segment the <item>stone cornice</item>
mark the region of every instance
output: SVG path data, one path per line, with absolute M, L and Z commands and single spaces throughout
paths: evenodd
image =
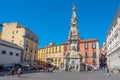
M 120 15 L 120 7 L 119 7 L 115 16 L 109 29 L 106 35 L 107 35 L 111 32 L 110 31 L 115 24 L 116 24 L 116 20 Z

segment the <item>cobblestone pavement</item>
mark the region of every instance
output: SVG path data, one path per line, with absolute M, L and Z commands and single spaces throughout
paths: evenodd
M 17 75 L 13 76 L 8 76 L 0 77 L 0 80 L 120 80 L 120 74 L 112 74 L 112 76 L 106 76 L 106 73 L 104 72 L 97 71 L 95 72 L 61 72 L 47 73 L 42 72 L 38 73 L 23 74 L 22 77 L 22 78 L 17 77 Z

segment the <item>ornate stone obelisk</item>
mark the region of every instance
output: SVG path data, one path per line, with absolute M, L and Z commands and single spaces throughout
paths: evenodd
M 74 71 L 80 71 L 81 58 L 82 58 L 80 54 L 79 47 L 79 37 L 78 26 L 77 22 L 76 9 L 75 4 L 73 4 L 72 13 L 73 11 L 71 21 L 71 26 L 70 24 L 71 27 L 69 33 L 68 42 L 69 48 L 69 52 L 65 57 L 64 63 L 65 67 L 65 70 L 67 67 L 67 70 Z

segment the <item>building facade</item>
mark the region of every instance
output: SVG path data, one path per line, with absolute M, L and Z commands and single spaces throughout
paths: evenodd
M 0 40 L 2 37 L 2 33 L 0 33 Z
M 17 45 L 4 40 L 1 40 L 0 38 L 0 65 L 6 65 L 16 63 L 21 63 L 21 57 L 23 53 L 23 49 Z
M 83 40 L 79 39 L 79 52 L 82 56 L 82 58 L 83 58 L 81 63 L 86 66 L 95 67 L 97 70 L 99 67 L 99 53 L 100 55 L 99 46 L 99 40 L 95 39 L 93 39 Z M 63 46 L 63 50 L 64 48 L 63 53 L 63 54 L 67 54 L 69 51 L 69 47 L 68 42 L 66 42 L 62 44 Z
M 45 47 L 38 50 L 38 57 L 39 65 L 43 67 L 43 66 L 47 66 L 45 65 L 49 63 L 52 64 L 53 66 L 57 66 L 57 67 L 63 63 L 63 49 L 62 45 L 57 45 L 59 46 L 55 45 L 57 44 L 51 43 L 49 45 Z
M 115 16 L 115 18 L 114 18 L 112 23 L 107 33 L 106 40 L 107 38 L 107 57 L 108 67 L 114 69 L 118 69 L 116 68 L 120 69 L 120 6 Z
M 2 37 L 2 33 L 1 33 L 3 25 L 1 23 L 0 26 L 0 40 Z
M 32 64 L 36 63 L 37 59 L 37 55 L 38 43 L 38 38 L 33 32 L 19 24 L 15 22 L 11 22 L 13 23 L 5 23 L 3 24 L 2 35 L 2 39 L 16 44 L 23 48 L 24 51 L 22 55 L 23 55 L 22 60 L 23 63 Z
M 99 59 L 100 69 L 102 69 L 102 70 L 106 68 L 107 66 L 107 46 L 106 41 L 102 44 L 104 45 L 100 47 L 100 52 Z
M 99 52 L 100 54 L 99 49 L 99 40 L 95 39 L 90 39 L 86 40 L 80 40 L 80 45 L 79 43 L 80 49 L 80 51 L 83 57 L 82 63 L 86 65 L 86 66 L 90 66 L 95 68 L 96 69 L 100 68 L 99 67 Z

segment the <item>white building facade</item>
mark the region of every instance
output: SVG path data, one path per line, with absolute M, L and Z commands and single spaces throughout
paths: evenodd
M 116 69 L 120 69 L 120 8 L 119 8 L 115 17 L 113 21 L 107 34 L 107 39 L 106 37 L 107 41 L 107 63 L 109 68 Z
M 0 64 L 6 65 L 16 63 L 20 63 L 21 61 L 21 55 L 23 51 L 21 47 L 20 47 L 15 44 L 5 41 L 0 39 Z
M 24 50 L 22 57 L 22 62 L 26 64 L 26 63 L 31 65 L 32 64 L 36 64 L 37 60 L 37 56 L 38 44 L 38 39 L 37 35 L 35 35 L 32 31 L 27 28 L 26 28 L 18 23 L 16 22 L 11 22 L 9 23 L 5 23 L 3 24 L 2 33 L 2 39 L 18 45 Z

